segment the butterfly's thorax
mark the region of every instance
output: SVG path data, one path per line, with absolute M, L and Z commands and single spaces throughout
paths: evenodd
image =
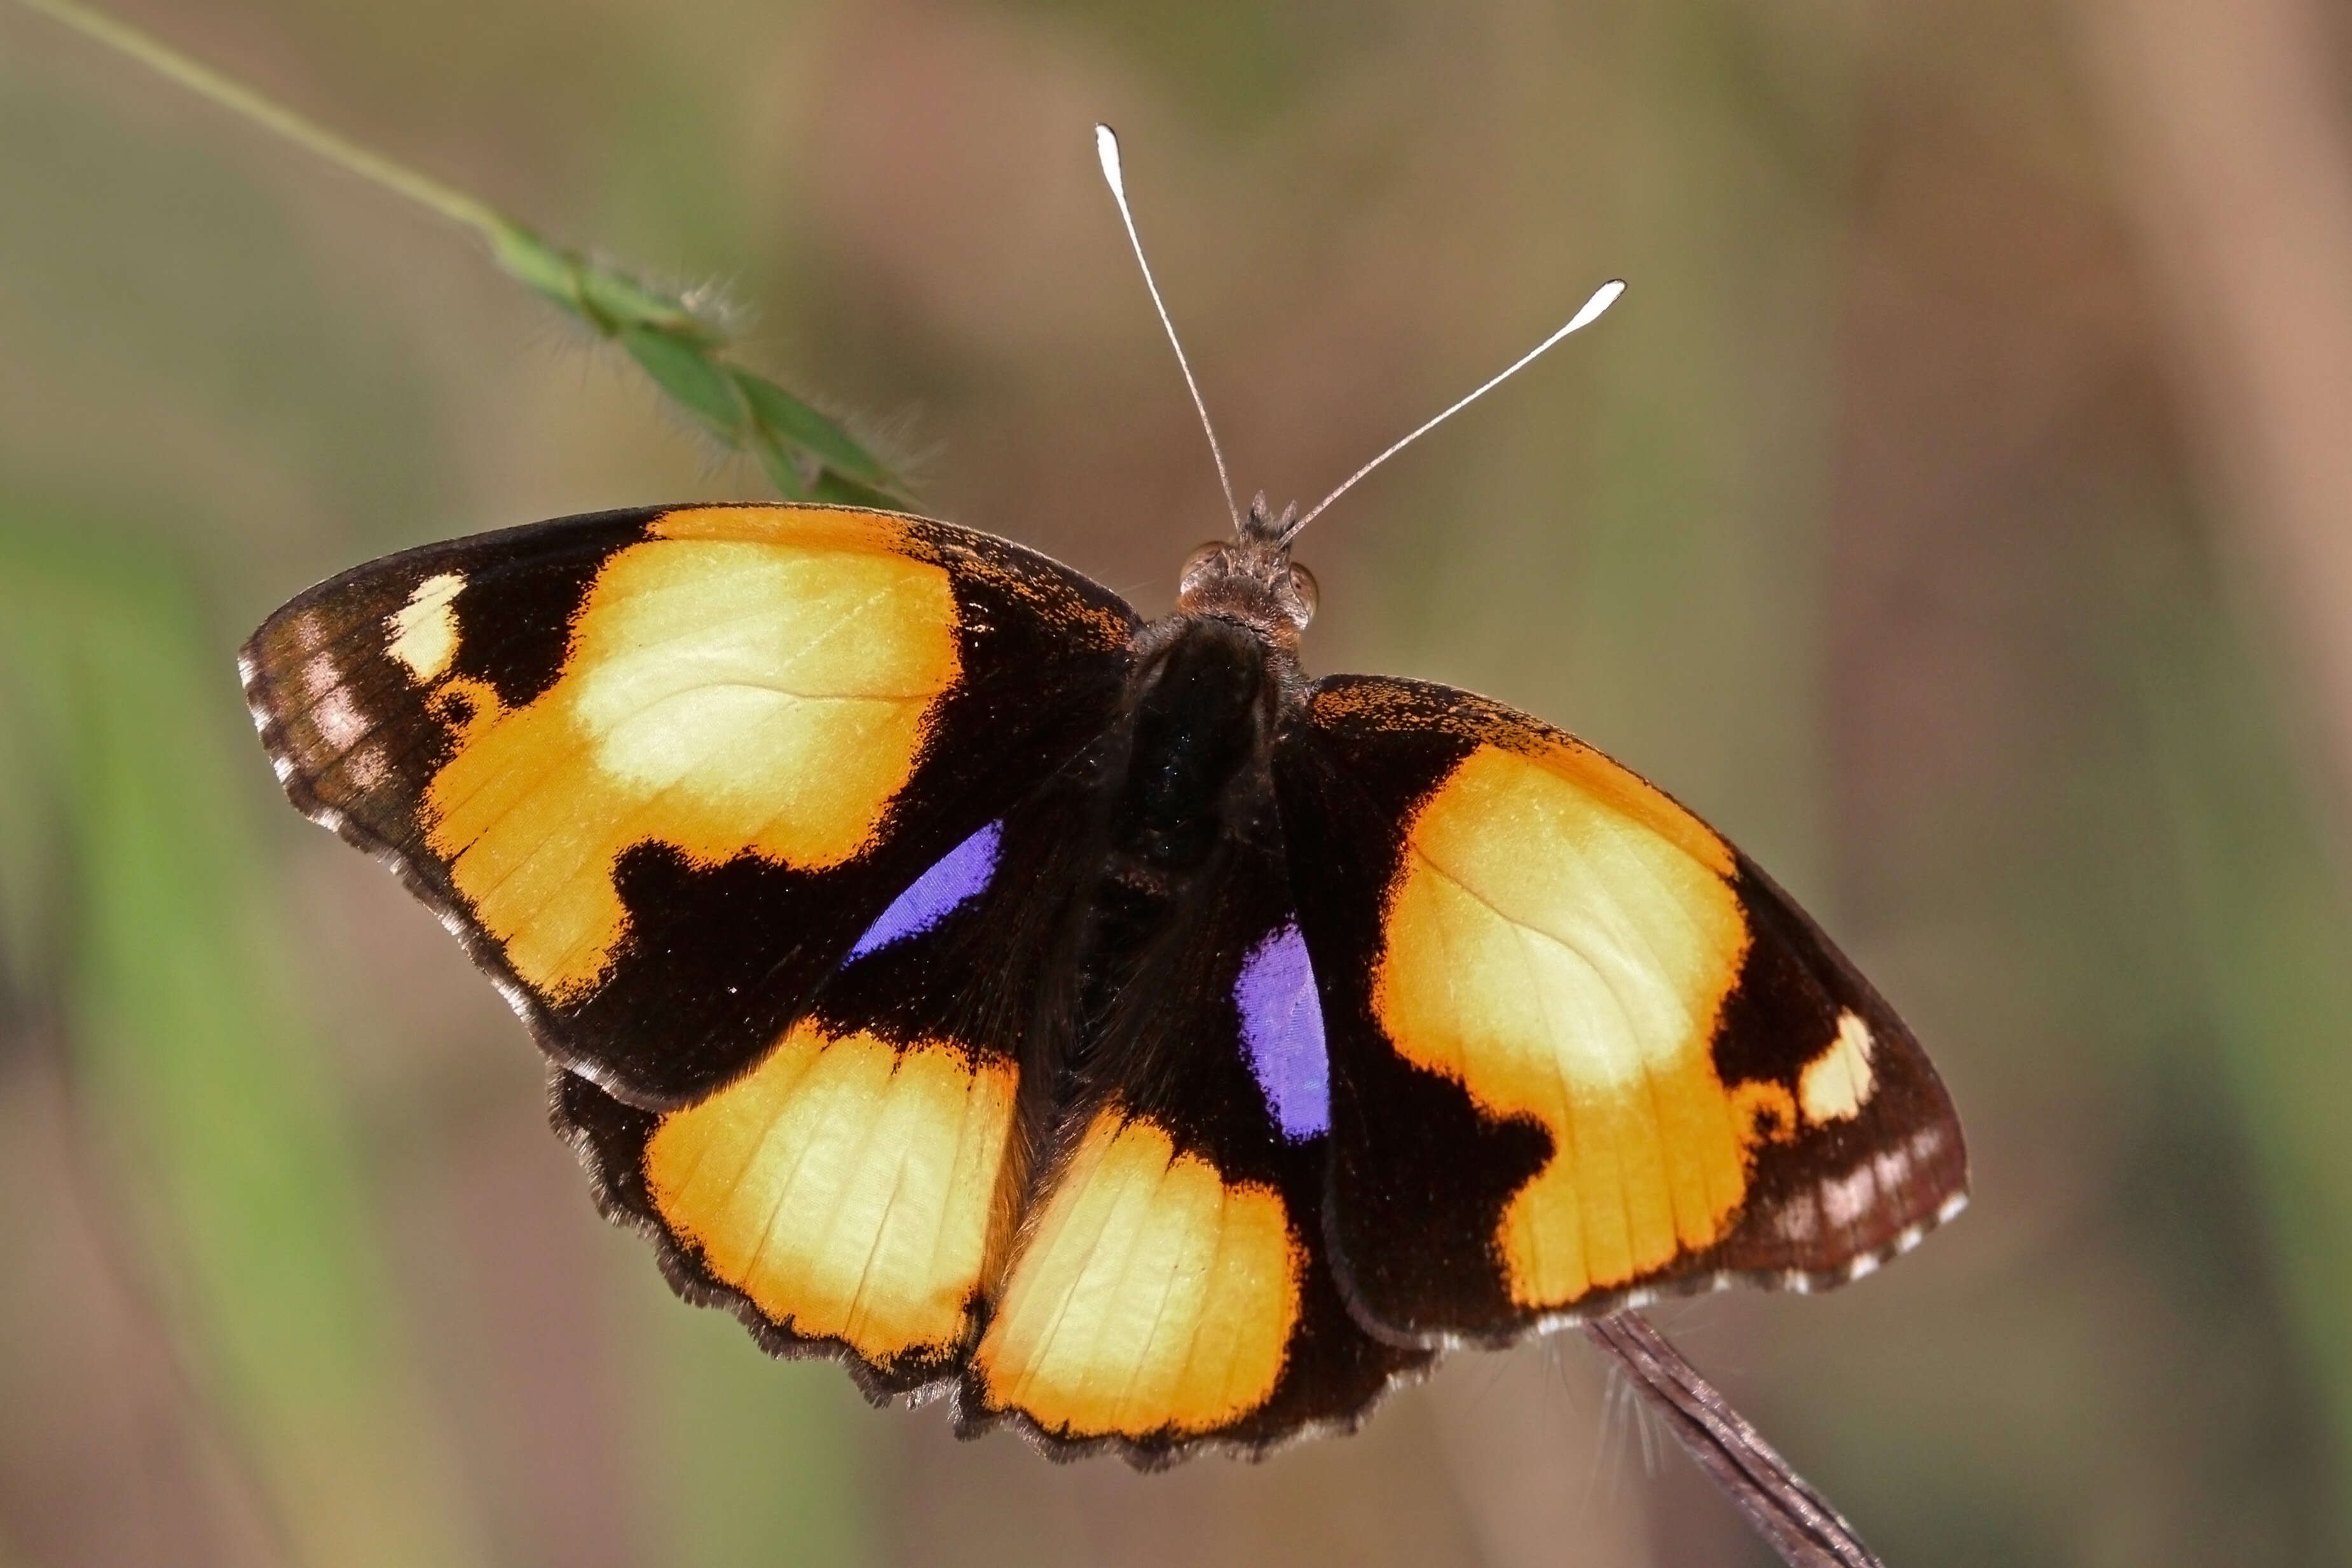
M 1140 955 L 1180 917 L 1186 900 L 1234 845 L 1278 837 L 1271 769 L 1272 745 L 1296 665 L 1286 650 L 1271 644 L 1255 629 L 1223 618 L 1181 613 L 1142 632 L 1118 741 L 1102 761 L 1103 857 L 1087 910 L 1082 945 L 1090 1014 L 1100 1017 Z
M 1237 539 L 1196 550 L 1180 579 L 1177 612 L 1138 633 L 1120 726 L 1099 758 L 1105 854 L 1082 936 L 1089 1012 L 1098 1016 L 1139 953 L 1162 931 L 1228 844 L 1279 841 L 1271 766 L 1273 740 L 1289 707 L 1302 700 L 1303 683 L 1294 653 L 1313 612 L 1314 580 L 1293 564 L 1261 502 L 1252 508 Z

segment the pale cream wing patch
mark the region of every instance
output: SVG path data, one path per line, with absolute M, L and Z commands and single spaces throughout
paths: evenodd
M 1065 1439 L 1204 1433 L 1236 1422 L 1273 1396 L 1299 1312 L 1306 1258 L 1277 1193 L 1256 1184 L 1227 1184 L 1210 1162 L 1177 1152 L 1165 1130 L 1108 1110 L 1092 1123 L 1047 1198 L 1010 1272 L 998 1309 L 972 1359 L 989 1408 L 1021 1412 L 1046 1432 Z
M 1837 1033 L 1827 1047 L 1801 1071 L 1798 1099 L 1808 1121 L 1817 1124 L 1854 1118 L 1870 1100 L 1875 1087 L 1871 1058 L 1876 1043 L 1866 1021 L 1851 1009 L 1840 1013 Z
M 751 1073 L 695 1105 L 665 1115 L 645 1146 L 644 1173 L 655 1212 L 698 1254 L 711 1276 L 742 1292 L 775 1325 L 803 1337 L 839 1339 L 877 1366 L 911 1355 L 950 1356 L 962 1346 L 984 1263 L 994 1190 L 1011 1122 L 1015 1074 L 1010 1063 L 973 1064 L 944 1043 L 897 1048 L 864 1031 L 835 1039 L 804 1019 Z
M 706 867 L 748 853 L 800 870 L 835 867 L 860 853 L 913 771 L 933 707 L 960 674 L 954 603 L 945 569 L 898 552 L 899 525 L 877 515 L 794 510 L 771 538 L 742 538 L 742 514 L 672 513 L 658 520 L 656 538 L 621 549 L 603 569 L 584 601 L 560 678 L 537 700 L 509 713 L 482 683 L 450 680 L 437 695 L 465 716 L 457 751 L 425 792 L 426 841 L 449 862 L 450 881 L 527 985 L 558 1001 L 592 990 L 624 937 L 627 919 L 614 882 L 619 854 L 638 842 L 666 843 Z M 396 649 L 418 674 L 447 666 L 447 599 L 433 579 L 400 614 Z M 723 526 L 736 537 L 703 537 Z
M 1405 1059 L 1460 1083 L 1490 1116 L 1533 1116 L 1552 1134 L 1553 1157 L 1507 1204 L 1496 1239 L 1514 1300 L 1544 1310 L 1627 1281 L 1717 1239 L 1746 1193 L 1745 1131 L 1709 1050 L 1721 1007 L 1738 977 L 1749 935 L 1729 880 L 1730 853 L 1693 818 L 1599 754 L 1564 745 L 1546 753 L 1482 746 L 1463 761 L 1418 810 L 1388 904 L 1373 1000 L 1384 1031 Z
M 466 583 L 464 576 L 455 571 L 431 575 L 419 583 L 406 602 L 388 620 L 386 649 L 390 656 L 406 667 L 412 680 L 423 685 L 439 679 L 455 658 L 460 635 L 454 601 Z

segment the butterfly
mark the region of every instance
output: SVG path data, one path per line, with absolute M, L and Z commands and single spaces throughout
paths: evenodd
M 553 1125 L 578 1152 L 606 1216 L 648 1237 L 679 1295 L 731 1311 L 775 1354 L 837 1356 L 876 1401 L 945 1398 L 964 1434 L 1009 1422 L 1060 1458 L 1107 1449 L 1147 1468 L 1208 1448 L 1256 1455 L 1304 1434 L 1347 1429 L 1452 1345 L 1495 1346 L 1654 1298 L 1742 1282 L 1803 1291 L 1855 1278 L 1911 1246 L 1965 1201 L 1966 1154 L 1953 1105 L 1914 1035 L 1811 921 L 1745 855 L 1662 791 L 1559 728 L 1467 692 L 1386 675 L 1308 676 L 1298 657 L 1317 589 L 1262 499 L 1183 565 L 1175 612 L 1148 624 L 1118 595 L 1050 559 L 971 528 L 899 513 L 810 505 L 687 506 L 577 517 L 394 554 L 309 590 L 268 618 L 241 652 L 245 692 L 282 786 L 299 810 L 391 866 L 491 976 L 551 1062 Z

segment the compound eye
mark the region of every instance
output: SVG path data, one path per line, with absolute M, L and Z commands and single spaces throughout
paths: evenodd
M 1225 542 L 1213 540 L 1198 547 L 1186 557 L 1180 571 L 1180 582 L 1190 579 L 1194 572 L 1215 558 L 1227 548 Z
M 1289 570 L 1292 589 L 1302 603 L 1310 618 L 1318 610 L 1319 599 L 1319 588 L 1314 576 L 1305 566 L 1293 563 Z

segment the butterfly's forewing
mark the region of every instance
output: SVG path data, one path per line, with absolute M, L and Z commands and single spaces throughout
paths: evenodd
M 1387 1387 L 1427 1364 L 1428 1354 L 1372 1340 L 1345 1310 L 1331 1271 L 1320 1218 L 1328 1154 L 1327 1088 L 1318 998 L 1289 903 L 1277 832 L 1269 814 L 1263 831 L 1230 838 L 1151 940 L 1104 988 L 1084 1047 L 1052 1093 L 1054 1122 L 991 1321 L 972 1356 L 961 1401 L 967 1430 L 1009 1415 L 1062 1456 L 1108 1447 L 1145 1466 L 1167 1462 L 1205 1446 L 1254 1454 L 1307 1433 L 1351 1428 Z
M 1322 980 L 1331 1051 L 1334 1152 L 1328 1217 L 1343 1287 L 1366 1322 L 1404 1342 L 1505 1341 L 1534 1326 L 1736 1279 L 1801 1288 L 1851 1278 L 1912 1243 L 1963 1200 L 1966 1158 L 1952 1107 L 1924 1053 L 1891 1009 L 1782 894 L 1710 830 L 1658 790 L 1572 738 L 1514 711 L 1447 687 L 1345 675 L 1320 684 L 1276 762 L 1302 926 Z
M 540 525 L 396 555 L 312 588 L 270 618 L 243 650 L 247 693 L 288 793 L 305 812 L 393 863 L 495 977 L 555 1061 L 632 1102 L 657 1108 L 691 1100 L 766 1052 L 891 899 L 1100 732 L 1118 706 L 1135 618 L 1117 596 L 1042 557 L 973 531 L 890 514 L 803 507 L 714 507 L 617 513 Z

